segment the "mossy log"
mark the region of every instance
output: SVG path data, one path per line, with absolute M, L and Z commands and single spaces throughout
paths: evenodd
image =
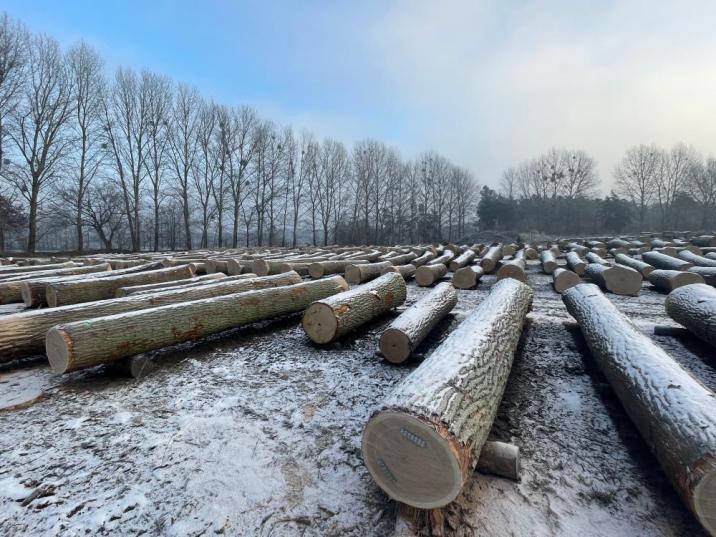
M 122 287 L 133 285 L 180 280 L 190 278 L 194 275 L 194 263 L 151 271 L 98 278 L 64 281 L 47 284 L 46 293 L 46 301 L 50 307 L 54 307 L 71 304 L 113 298 L 117 290 Z
M 446 282 L 440 284 L 403 312 L 382 334 L 379 341 L 379 349 L 387 361 L 394 363 L 400 363 L 408 359 L 414 351 L 430 332 L 457 304 L 457 293 L 450 283 Z
M 214 284 L 195 287 L 158 290 L 148 294 L 140 293 L 123 298 L 97 301 L 23 312 L 0 316 L 0 363 L 44 352 L 45 346 L 45 335 L 50 328 L 55 325 L 143 309 L 221 296 L 253 290 L 297 284 L 302 281 L 298 274 L 292 272 L 273 276 L 220 282 Z
M 220 281 L 227 278 L 226 274 L 220 271 L 210 273 L 203 276 L 195 277 L 186 279 L 129 286 L 119 288 L 115 293 L 115 297 L 119 298 L 142 292 L 153 292 L 159 290 L 183 286 L 198 285 L 208 282 Z
M 314 343 L 321 344 L 329 343 L 393 308 L 403 304 L 406 298 L 406 285 L 404 280 L 398 273 L 388 273 L 368 283 L 354 288 L 349 291 L 315 302 L 308 307 L 303 315 L 302 324 L 303 330 Z
M 623 254 L 618 254 L 615 258 L 616 263 L 627 267 L 632 268 L 638 271 L 642 274 L 643 278 L 648 278 L 649 274 L 654 270 L 653 266 L 640 260 L 635 259 L 627 255 Z
M 382 274 L 383 269 L 393 266 L 392 262 L 387 260 L 375 263 L 350 264 L 345 267 L 345 272 L 344 276 L 347 282 L 352 285 L 358 284 L 369 281 L 378 277 Z
M 386 267 L 381 271 L 381 275 L 391 272 L 395 272 L 400 274 L 406 281 L 410 279 L 414 278 L 416 271 L 416 267 L 411 264 L 406 264 L 408 265 L 403 265 Z
M 716 347 L 716 288 L 701 283 L 683 286 L 673 291 L 668 295 L 665 303 L 666 313 L 674 320 L 704 341 Z
M 658 269 L 675 270 L 687 270 L 693 266 L 693 264 L 678 258 L 660 252 L 652 251 L 642 253 L 642 260 Z
M 556 268 L 552 274 L 553 286 L 556 292 L 561 293 L 570 288 L 581 283 L 580 277 L 575 272 L 562 268 Z
M 417 284 L 422 287 L 431 286 L 442 278 L 447 275 L 448 270 L 445 264 L 439 263 L 441 264 L 426 264 L 416 269 L 415 278 Z
M 640 273 L 634 269 L 620 265 L 606 266 L 596 263 L 590 263 L 585 270 L 585 277 L 589 278 L 603 289 L 619 295 L 630 295 L 634 296 L 638 295 L 641 289 L 643 279 Z
M 64 373 L 111 362 L 141 353 L 183 342 L 196 340 L 206 336 L 248 324 L 304 310 L 309 304 L 348 289 L 347 283 L 341 278 L 301 283 L 293 285 L 245 292 L 96 318 L 59 325 L 48 330 L 46 341 L 46 351 L 51 366 L 56 373 Z
M 506 279 L 497 282 L 482 302 L 419 367 L 401 381 L 368 421 L 362 437 L 363 459 L 373 478 L 390 497 L 417 508 L 430 509 L 443 507 L 455 499 L 474 469 L 482 448 L 486 441 L 502 397 L 525 319 L 533 297 L 530 287 L 516 280 Z
M 704 279 L 698 274 L 686 271 L 658 269 L 654 269 L 649 275 L 648 279 L 651 284 L 656 287 L 663 290 L 670 291 L 685 285 L 704 283 Z
M 674 359 L 644 334 L 593 285 L 582 284 L 566 291 L 562 296 L 569 312 L 576 320 L 592 354 L 629 416 L 656 457 L 664 471 L 691 511 L 711 535 L 716 535 L 716 395 L 676 363 Z M 671 292 L 680 294 L 689 291 L 690 285 Z

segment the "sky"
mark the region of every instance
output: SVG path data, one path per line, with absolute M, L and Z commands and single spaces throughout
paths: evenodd
M 397 148 L 406 159 L 432 149 L 473 172 L 480 183 L 497 187 L 502 171 L 553 147 L 585 150 L 597 160 L 604 193 L 610 189 L 613 169 L 628 147 L 651 142 L 667 147 L 683 141 L 705 155 L 716 153 L 716 2 L 712 0 L 655 1 L 491 1 L 469 0 L 354 1 L 268 0 L 264 1 L 106 0 L 99 1 L 1 0 L 0 8 L 35 32 L 46 32 L 68 47 L 82 38 L 102 53 L 109 73 L 121 65 L 158 72 L 197 87 L 205 96 L 222 103 L 254 106 L 262 117 L 350 144 L 366 138 L 375 138 Z

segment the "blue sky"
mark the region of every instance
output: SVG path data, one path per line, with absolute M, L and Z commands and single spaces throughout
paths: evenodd
M 518 0 L 513 2 L 462 1 L 292 1 L 95 1 L 3 0 L 0 6 L 34 31 L 46 32 L 67 45 L 83 38 L 99 50 L 111 71 L 119 65 L 150 69 L 197 86 L 203 94 L 226 104 L 251 104 L 266 118 L 350 143 L 370 136 L 396 146 L 406 158 L 432 148 L 473 171 L 481 182 L 495 186 L 502 170 L 553 146 L 584 149 L 596 158 L 607 190 L 616 161 L 630 145 L 653 142 L 667 146 L 682 140 L 704 153 L 716 153 L 716 35 L 711 22 L 716 19 L 716 1 L 692 0 L 680 2 L 634 1 L 575 2 Z

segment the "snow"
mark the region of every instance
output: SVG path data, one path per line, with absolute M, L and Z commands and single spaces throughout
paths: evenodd
M 42 376 L 43 398 L 28 406 L 0 412 L 0 535 L 157 535 L 388 536 L 394 526 L 394 506 L 372 481 L 360 458 L 360 437 L 367 418 L 397 382 L 418 365 L 416 359 L 399 366 L 385 363 L 376 353 L 379 334 L 396 316 L 392 312 L 322 349 L 311 344 L 299 326 L 297 316 L 261 323 L 209 338 L 196 345 L 182 344 L 151 355 L 161 365 L 155 373 L 137 381 L 100 368 L 58 377 L 43 367 L 3 368 L 0 375 L 25 373 L 22 382 L 32 383 Z M 528 264 L 528 281 L 535 290 L 535 299 L 492 434 L 495 439 L 514 442 L 521 447 L 523 474 L 519 484 L 477 473 L 465 491 L 471 500 L 461 520 L 479 535 L 589 536 L 606 535 L 704 535 L 673 490 L 588 353 L 583 339 L 536 261 Z M 716 388 L 713 351 L 697 339 L 652 337 L 710 389 Z M 487 274 L 476 290 L 458 291 L 458 304 L 416 351 L 426 357 L 484 297 L 496 278 Z M 665 295 L 645 285 L 639 297 L 607 296 L 640 326 L 671 323 L 663 311 Z M 406 307 L 431 291 L 409 284 Z M 40 489 L 40 496 L 23 506 L 21 501 Z

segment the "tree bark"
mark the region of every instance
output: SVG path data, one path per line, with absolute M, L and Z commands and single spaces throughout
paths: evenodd
M 46 271 L 47 270 L 54 270 L 68 268 L 79 267 L 83 264 L 70 261 L 66 262 L 49 264 L 44 264 L 29 266 L 18 266 L 12 265 L 0 267 L 0 278 L 11 275 L 22 275 L 26 273 Z
M 421 266 L 427 263 L 435 258 L 435 254 L 430 251 L 426 251 L 426 252 L 412 260 L 411 262 L 416 268 Z
M 682 250 L 677 254 L 680 259 L 687 262 L 692 264 L 693 266 L 712 267 L 716 267 L 716 260 L 706 257 L 695 254 L 688 250 Z
M 654 286 L 662 290 L 671 291 L 685 285 L 704 283 L 704 279 L 700 275 L 686 271 L 672 270 L 656 269 L 651 272 L 648 278 L 649 282 Z
M 543 272 L 547 274 L 552 274 L 558 266 L 553 253 L 551 250 L 547 249 L 548 250 L 543 250 L 540 254 L 541 267 Z
M 379 277 L 382 273 L 382 270 L 393 266 L 390 260 L 376 263 L 350 264 L 345 267 L 345 278 L 348 283 L 353 285 L 362 283 Z
M 416 271 L 416 267 L 411 264 L 406 264 L 408 265 L 392 266 L 386 267 L 381 271 L 381 275 L 391 272 L 395 272 L 400 274 L 406 281 L 410 279 L 414 278 Z
M 555 291 L 561 294 L 568 289 L 581 283 L 580 277 L 575 272 L 562 268 L 557 268 L 552 272 L 553 284 Z
M 634 269 L 638 271 L 642 274 L 643 278 L 648 278 L 650 274 L 654 269 L 652 265 L 636 259 L 624 254 L 618 254 L 615 258 L 617 264 L 625 266 Z
M 567 266 L 569 269 L 579 276 L 583 275 L 587 264 L 581 257 L 578 252 L 574 251 L 570 251 L 565 254 L 565 258 Z
M 440 284 L 418 301 L 403 312 L 382 334 L 379 341 L 379 350 L 390 363 L 401 363 L 408 359 L 409 357 L 431 331 L 457 304 L 457 293 L 450 283 L 446 282 Z
M 462 289 L 471 289 L 476 287 L 484 273 L 482 267 L 477 265 L 462 268 L 455 272 L 452 279 L 452 283 L 455 288 Z
M 117 289 L 126 286 L 180 280 L 193 277 L 195 268 L 190 264 L 180 266 L 118 276 L 111 276 L 103 278 L 76 280 L 62 282 L 48 283 L 46 291 L 46 299 L 49 306 L 54 307 L 77 303 L 114 298 Z
M 317 279 L 326 275 L 344 272 L 347 266 L 353 264 L 367 263 L 369 261 L 353 259 L 347 260 L 340 260 L 316 262 L 311 264 L 308 269 L 309 274 L 312 278 Z
M 663 350 L 639 330 L 593 285 L 579 285 L 565 292 L 563 299 L 569 312 L 577 321 L 592 354 L 633 422 L 660 463 L 662 468 L 695 516 L 712 535 L 716 534 L 716 522 L 713 499 L 716 494 L 716 395 L 683 369 Z M 685 287 L 673 292 L 679 293 L 690 288 Z
M 291 285 L 301 282 L 301 278 L 295 273 L 287 273 L 279 275 L 262 278 L 246 279 L 188 288 L 158 290 L 150 294 L 140 293 L 124 298 L 83 303 L 60 307 L 36 310 L 0 316 L 0 362 L 7 361 L 43 352 L 45 348 L 45 336 L 48 330 L 55 325 L 132 311 L 244 292 L 252 290 Z
M 659 252 L 649 251 L 642 254 L 642 260 L 658 269 L 675 270 L 687 270 L 693 266 L 693 264 L 683 260 Z
M 449 268 L 451 272 L 455 272 L 460 269 L 472 263 L 476 256 L 476 253 L 471 249 L 467 249 L 467 250 L 454 259 L 449 262 Z
M 266 279 L 264 278 L 259 278 L 255 273 L 244 273 L 244 274 L 233 276 L 226 276 L 218 280 L 210 280 L 194 282 L 204 277 L 187 279 L 187 280 L 178 280 L 170 282 L 171 286 L 155 290 L 137 291 L 128 296 L 138 296 L 154 294 L 158 292 L 171 291 L 179 289 L 190 289 L 196 287 L 202 287 L 210 285 L 223 284 L 227 284 L 236 281 L 243 281 L 249 279 Z M 298 282 L 298 281 L 286 283 L 284 285 Z
M 57 282 L 82 279 L 86 275 L 100 274 L 101 273 L 108 274 L 112 272 L 109 262 L 102 264 L 94 265 L 83 267 L 83 271 L 74 275 L 61 276 L 46 278 L 23 280 L 21 287 L 21 292 L 22 300 L 27 308 L 46 304 L 46 290 L 47 284 Z
M 301 311 L 311 303 L 347 289 L 347 285 L 341 278 L 302 283 L 288 286 L 257 290 L 103 317 L 56 326 L 47 331 L 46 350 L 50 364 L 55 372 L 64 373 L 114 361 L 148 351 L 187 341 L 191 341 L 251 323 Z
M 712 286 L 716 286 L 716 268 L 712 267 L 692 267 L 687 271 L 700 275 L 704 279 L 705 283 Z
M 611 263 L 602 257 L 598 254 L 594 252 L 589 252 L 584 256 L 588 263 L 595 264 L 599 264 L 607 267 L 611 266 Z
M 520 257 L 502 263 L 496 274 L 498 281 L 507 278 L 512 278 L 520 281 L 524 283 L 527 279 L 526 272 L 525 273 L 526 265 L 524 258 Z
M 110 267 L 107 263 L 102 265 L 95 265 L 75 267 L 30 273 L 26 275 L 18 275 L 0 281 L 0 304 L 24 302 L 22 291 L 25 283 L 28 282 L 42 281 L 46 284 L 49 281 L 57 281 L 61 279 L 72 279 L 76 276 L 109 271 Z
M 115 293 L 115 298 L 121 298 L 143 292 L 155 292 L 159 290 L 163 290 L 168 288 L 179 287 L 194 285 L 200 285 L 208 282 L 217 281 L 227 278 L 225 274 L 219 272 L 197 277 L 187 278 L 187 279 L 128 286 L 119 288 Z
M 716 347 L 716 289 L 702 283 L 700 284 L 686 285 L 675 290 L 668 295 L 665 303 L 666 313 L 675 321 L 684 326 L 691 332 L 712 346 Z
M 596 263 L 590 263 L 585 270 L 585 276 L 593 281 L 603 289 L 619 295 L 630 295 L 634 296 L 638 295 L 641 288 L 643 278 L 639 272 L 634 269 L 620 265 L 609 266 L 609 267 Z
M 446 250 L 443 254 L 427 262 L 426 265 L 435 265 L 442 264 L 447 265 L 455 256 L 454 252 L 450 251 L 451 250 Z
M 695 237 L 691 239 L 691 243 L 696 246 L 703 247 L 716 247 L 716 236 L 712 235 L 703 235 L 701 236 Z
M 430 286 L 445 276 L 448 271 L 446 265 L 442 264 L 427 264 L 417 268 L 415 275 L 415 279 L 417 284 L 422 287 Z
M 525 318 L 531 304 L 533 292 L 527 285 L 512 279 L 496 282 L 490 293 L 465 321 L 415 370 L 398 384 L 369 420 L 363 433 L 362 444 L 363 459 L 373 478 L 390 497 L 417 508 L 430 509 L 443 507 L 456 498 L 474 469 L 481 450 L 486 441 L 504 391 Z
M 356 287 L 351 290 L 329 298 L 315 302 L 309 306 L 303 316 L 302 325 L 305 332 L 314 343 L 321 344 L 329 343 L 380 315 L 404 303 L 406 296 L 406 287 L 404 279 L 398 274 L 388 273 L 366 284 Z

